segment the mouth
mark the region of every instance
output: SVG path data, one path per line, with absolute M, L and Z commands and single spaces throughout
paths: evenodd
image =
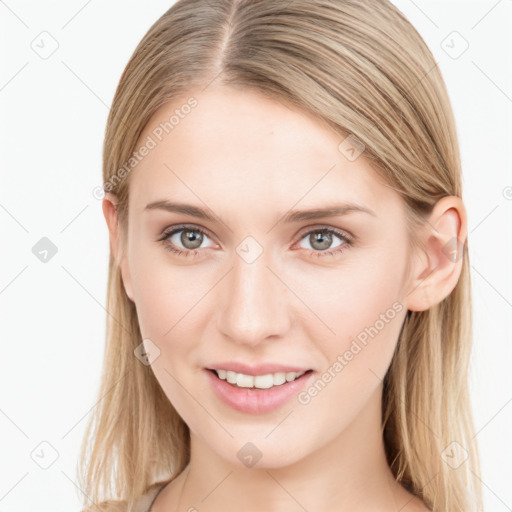
M 297 372 L 279 372 L 268 374 L 249 375 L 221 369 L 204 368 L 204 371 L 210 386 L 215 396 L 224 404 L 237 411 L 248 414 L 263 414 L 278 409 L 288 403 L 292 398 L 297 396 L 311 381 L 315 372 L 311 369 Z
M 218 369 L 206 369 L 220 380 L 222 380 L 234 387 L 239 388 L 262 390 L 269 389 L 282 386 L 295 381 L 308 374 L 312 373 L 313 369 L 297 372 L 281 372 L 269 373 L 261 375 L 250 375 L 228 370 Z

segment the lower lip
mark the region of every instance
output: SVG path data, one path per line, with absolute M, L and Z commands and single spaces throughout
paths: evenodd
M 258 414 L 269 412 L 276 409 L 284 404 L 292 397 L 298 394 L 305 386 L 312 376 L 314 372 L 309 371 L 297 379 L 268 389 L 246 388 L 241 388 L 231 384 L 224 380 L 220 379 L 214 371 L 205 369 L 214 391 L 221 401 L 235 409 L 241 412 L 247 413 Z

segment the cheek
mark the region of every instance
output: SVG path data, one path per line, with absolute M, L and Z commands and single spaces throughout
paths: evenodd
M 181 416 L 190 422 L 202 412 L 195 410 L 195 403 L 184 389 L 192 389 L 192 385 L 200 375 L 194 363 L 197 357 L 197 352 L 201 338 L 198 334 L 202 328 L 202 323 L 208 316 L 204 310 L 207 297 L 202 298 L 207 290 L 205 283 L 193 278 L 192 273 L 181 267 L 174 267 L 169 263 L 157 263 L 149 257 L 145 263 L 140 255 L 136 259 L 138 266 L 133 280 L 137 315 L 142 336 L 150 339 L 159 348 L 159 355 L 151 365 L 152 371 L 170 401 Z
M 169 339 L 177 333 L 187 322 L 189 313 L 205 293 L 207 284 L 200 277 L 201 271 L 194 270 L 194 266 L 180 266 L 172 262 L 168 253 L 162 246 L 148 250 L 134 250 L 131 255 L 131 270 L 134 295 L 140 327 L 144 337 L 160 339 Z
M 206 294 L 212 286 L 199 277 L 206 275 L 190 267 L 180 267 L 167 262 L 158 262 L 148 257 L 146 265 L 139 256 L 139 265 L 134 282 L 134 290 L 138 321 L 143 338 L 149 338 L 159 348 L 159 357 L 150 365 L 163 390 L 178 411 L 188 416 L 186 412 L 191 405 L 190 398 L 182 386 L 188 389 L 201 377 L 197 363 L 200 358 L 202 334 L 211 316 L 212 300 L 213 295 Z

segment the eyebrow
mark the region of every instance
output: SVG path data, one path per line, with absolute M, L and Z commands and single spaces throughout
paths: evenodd
M 317 208 L 305 210 L 292 210 L 285 214 L 282 220 L 285 223 L 290 223 L 306 221 L 321 218 L 333 217 L 346 215 L 353 212 L 365 213 L 376 217 L 375 212 L 365 206 L 349 202 L 345 202 L 322 208 Z M 215 217 L 203 209 L 193 205 L 182 203 L 172 202 L 165 200 L 161 200 L 150 203 L 145 207 L 144 211 L 158 210 L 162 210 L 174 213 L 180 213 L 213 222 L 218 221 Z

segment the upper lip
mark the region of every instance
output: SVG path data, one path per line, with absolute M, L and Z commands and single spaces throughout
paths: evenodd
M 293 366 L 270 363 L 263 363 L 255 365 L 251 365 L 244 363 L 231 361 L 233 362 L 220 362 L 209 366 L 208 369 L 214 370 L 215 369 L 221 369 L 238 373 L 254 376 L 270 374 L 282 372 L 286 373 L 289 372 L 305 372 L 311 369 L 298 366 Z

